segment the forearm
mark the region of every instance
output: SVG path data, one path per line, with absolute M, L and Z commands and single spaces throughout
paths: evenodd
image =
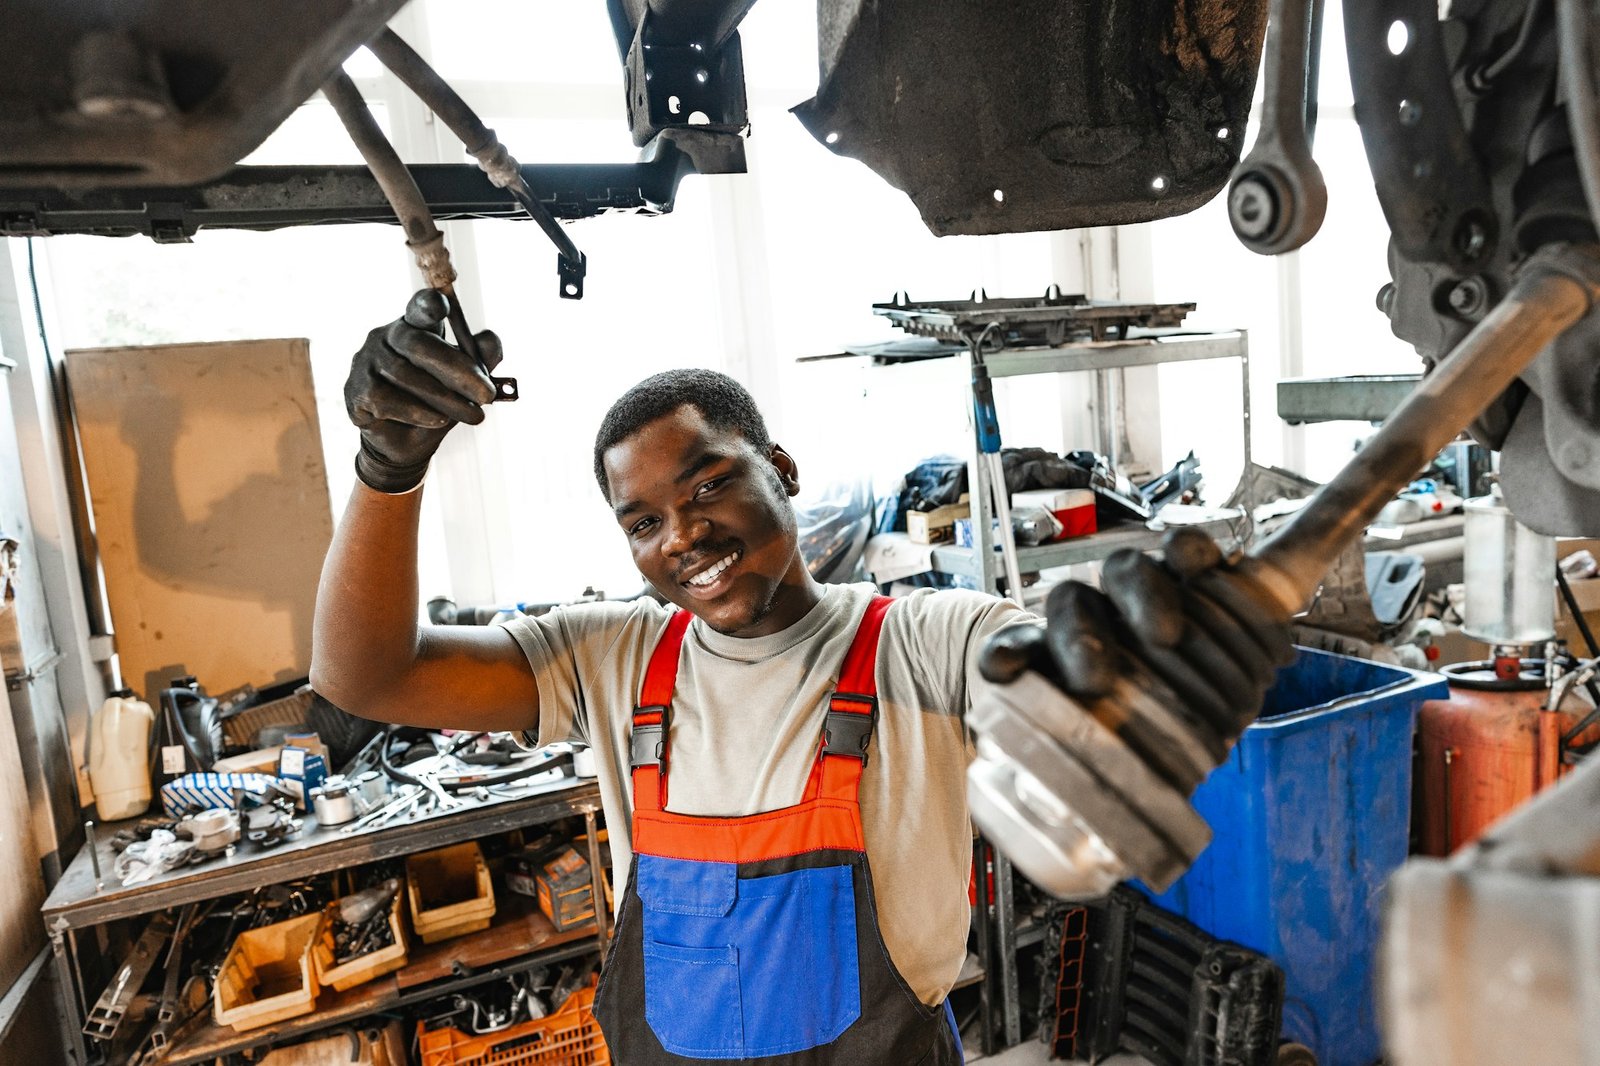
M 419 659 L 417 551 L 421 490 L 390 496 L 357 483 L 336 531 L 323 568 L 317 596 L 314 626 L 312 680 L 318 691 L 350 713 L 372 715 L 390 701 L 392 691 L 403 685 Z

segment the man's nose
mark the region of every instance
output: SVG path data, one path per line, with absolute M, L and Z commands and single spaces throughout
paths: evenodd
M 702 516 L 695 514 L 682 514 L 672 518 L 669 523 L 668 534 L 663 540 L 662 545 L 663 554 L 674 557 L 687 553 L 706 537 L 710 530 L 710 522 Z

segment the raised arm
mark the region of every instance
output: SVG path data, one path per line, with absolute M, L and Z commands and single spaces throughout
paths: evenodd
M 361 433 L 357 484 L 333 540 L 318 587 L 311 680 L 317 691 L 350 713 L 387 722 L 468 729 L 534 729 L 537 724 L 538 689 L 528 662 L 513 638 L 499 627 L 436 627 L 418 625 L 417 540 L 422 478 L 438 444 L 457 422 L 479 423 L 494 390 L 485 372 L 438 334 L 448 306 L 442 294 L 426 289 L 414 296 L 403 319 L 371 332 L 355 358 L 345 392 L 347 409 Z M 499 340 L 487 332 L 478 335 L 479 346 L 490 369 L 500 358 Z

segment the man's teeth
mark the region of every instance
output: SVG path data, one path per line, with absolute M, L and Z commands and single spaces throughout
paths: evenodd
M 738 556 L 738 552 L 734 552 L 699 574 L 687 580 L 686 584 L 699 587 L 707 586 L 714 582 L 720 575 L 735 562 Z

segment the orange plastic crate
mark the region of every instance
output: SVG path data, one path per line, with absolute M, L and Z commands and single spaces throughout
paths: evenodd
M 475 1036 L 450 1028 L 427 1031 L 419 1024 L 418 1039 L 422 1066 L 610 1066 L 611 1058 L 592 1010 L 594 988 L 585 987 L 572 994 L 559 1009 L 543 1018 L 523 1023 L 497 1033 Z

